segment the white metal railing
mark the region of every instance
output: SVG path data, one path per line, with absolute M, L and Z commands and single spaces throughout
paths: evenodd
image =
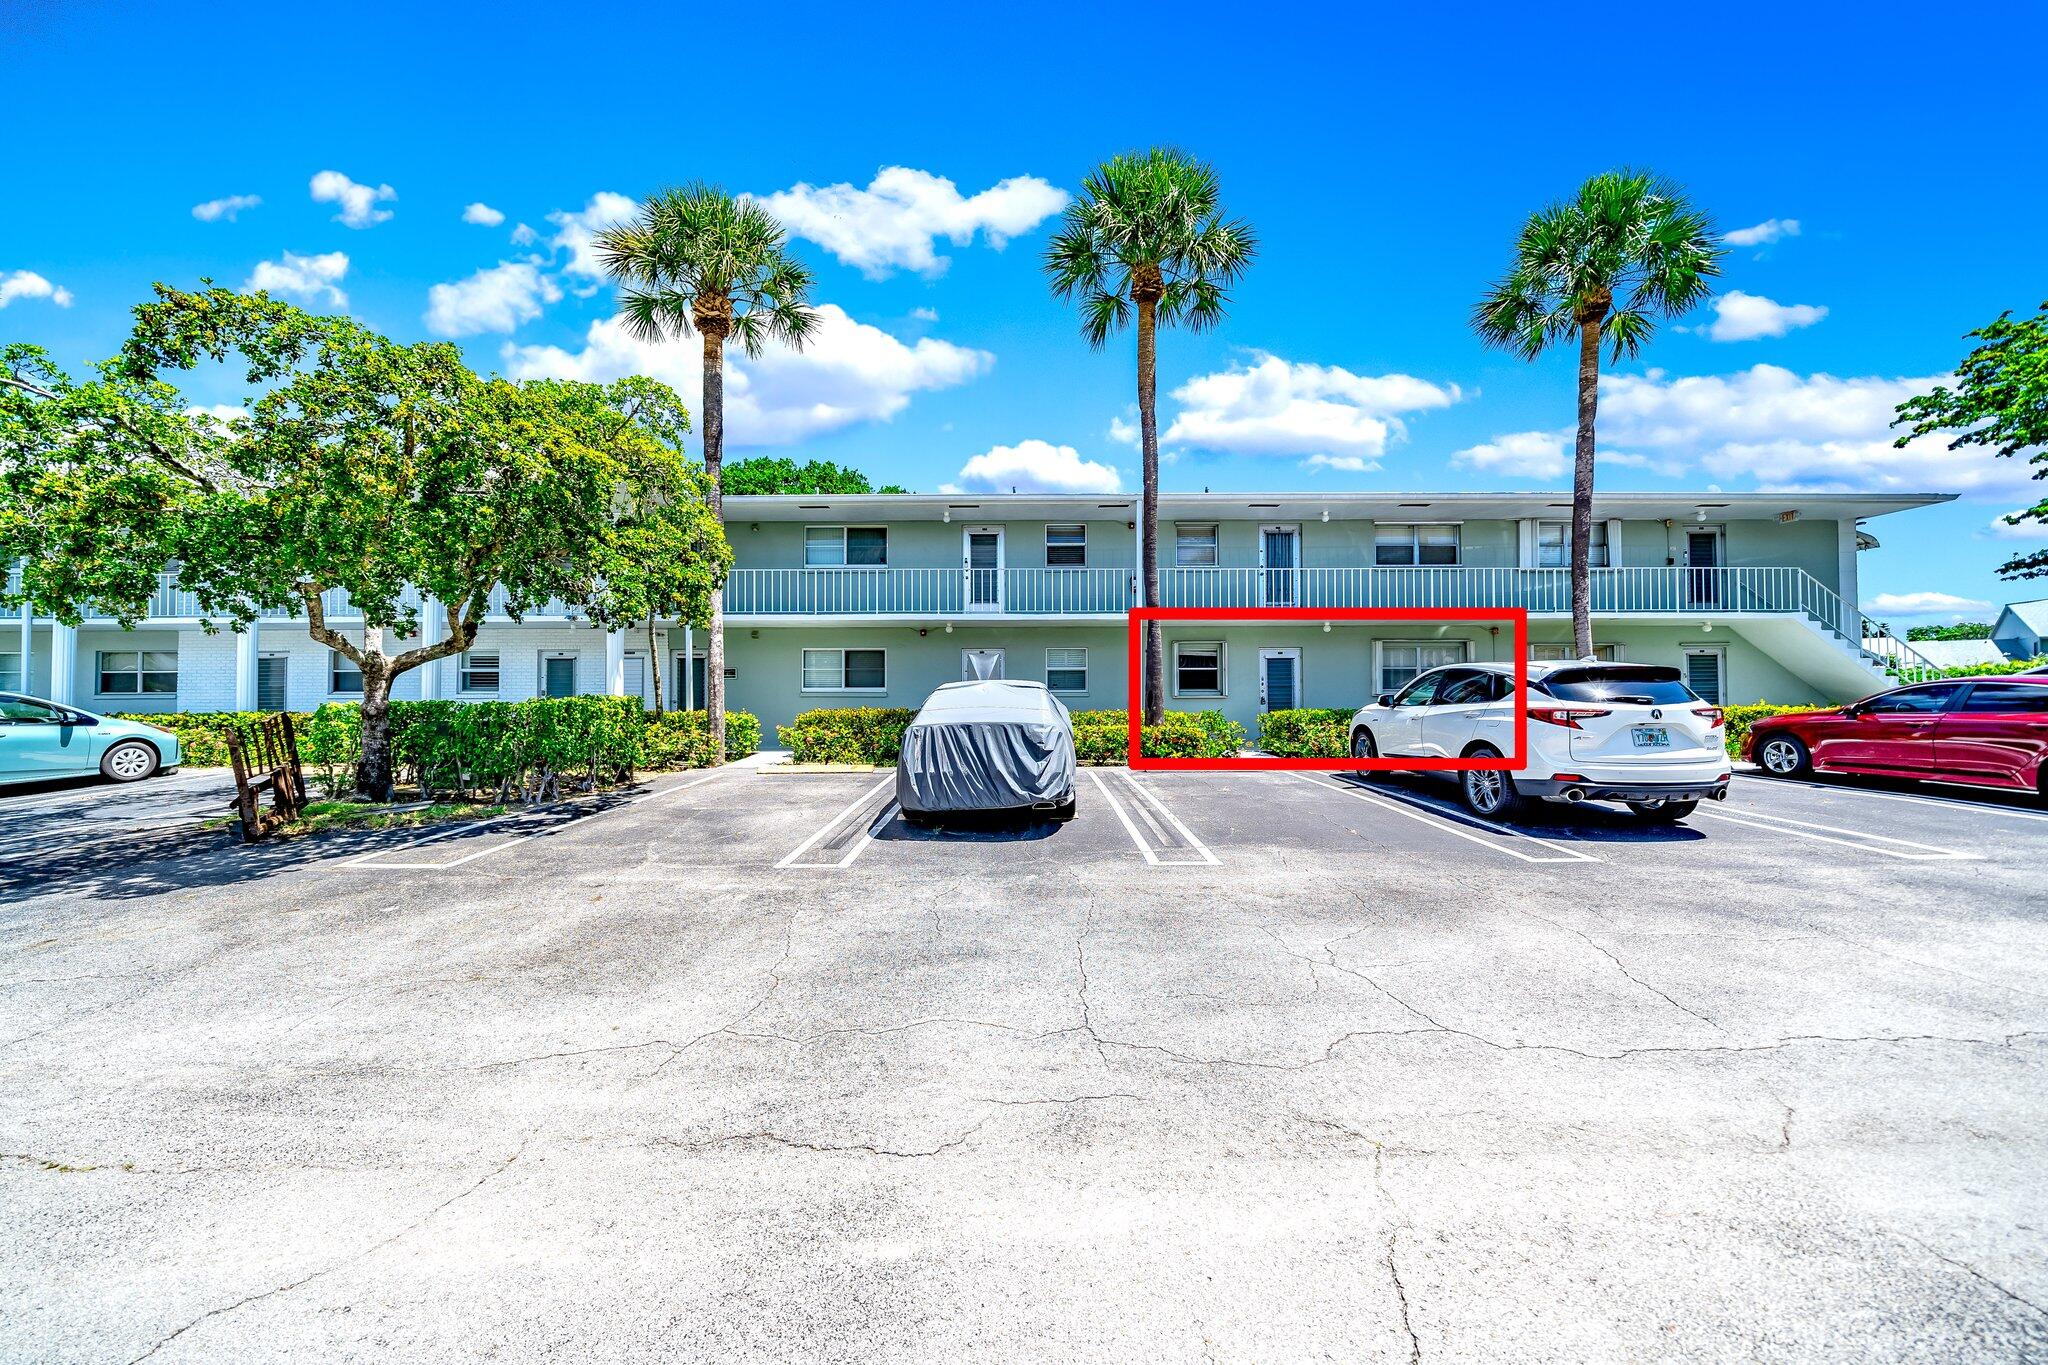
M 734 569 L 728 576 L 723 605 L 727 616 L 964 615 L 979 613 L 1040 616 L 1124 613 L 1133 603 L 1132 571 L 1121 568 L 1025 569 L 889 568 Z

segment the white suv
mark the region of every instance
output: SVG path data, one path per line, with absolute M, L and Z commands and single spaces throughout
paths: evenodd
M 1455 773 L 1467 809 L 1489 819 L 1507 818 L 1530 797 L 1572 803 L 1589 799 L 1620 801 L 1644 821 L 1669 822 L 1688 817 L 1701 799 L 1724 800 L 1732 774 L 1721 711 L 1693 693 L 1670 667 L 1580 661 L 1528 664 L 1526 765 L 1513 771 L 1473 770 Z M 1396 694 L 1384 694 L 1352 718 L 1350 747 L 1353 757 L 1423 757 L 1435 759 L 1510 755 L 1514 749 L 1515 699 L 1513 669 L 1508 663 L 1443 666 L 1420 674 Z

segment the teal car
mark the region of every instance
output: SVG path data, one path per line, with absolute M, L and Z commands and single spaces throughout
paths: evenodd
M 0 785 L 99 775 L 117 782 L 133 782 L 176 767 L 182 758 L 176 735 L 150 725 L 107 717 L 25 695 L 0 692 Z

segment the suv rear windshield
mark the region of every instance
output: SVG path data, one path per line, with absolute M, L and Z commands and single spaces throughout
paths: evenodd
M 1567 702 L 1615 702 L 1660 705 L 1698 701 L 1697 696 L 1680 679 L 1678 669 L 1666 667 L 1609 665 L 1561 668 L 1530 681 L 1530 690 Z

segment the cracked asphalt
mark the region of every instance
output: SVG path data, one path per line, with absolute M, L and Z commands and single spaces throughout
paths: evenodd
M 1795 786 L 1739 777 L 1731 799 L 1678 826 L 1645 828 L 1603 809 L 1557 810 L 1516 832 L 1456 819 L 1431 784 L 1272 773 L 1090 774 L 1071 825 L 917 830 L 895 818 L 876 776 L 729 770 L 442 835 L 359 835 L 246 849 L 189 831 L 189 811 L 220 804 L 203 775 L 0 799 L 0 1351 L 5 1361 L 1669 1361 L 2048 1360 L 2048 809 L 2018 801 L 1866 784 Z

